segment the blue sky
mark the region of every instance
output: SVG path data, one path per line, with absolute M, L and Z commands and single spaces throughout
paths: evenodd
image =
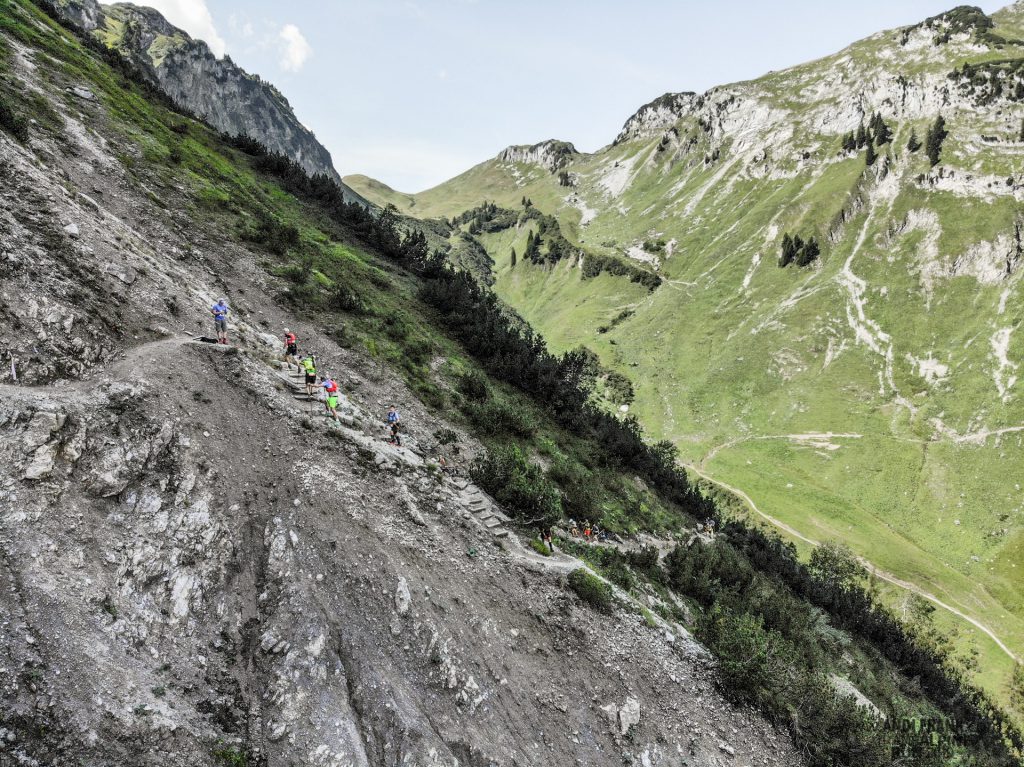
M 402 191 L 416 192 L 434 185 L 490 157 L 508 145 L 554 138 L 571 141 L 582 151 L 592 151 L 612 141 L 622 124 L 640 106 L 666 91 L 703 90 L 824 56 L 881 29 L 914 23 L 958 4 L 952 0 L 859 0 L 855 3 L 814 0 L 632 0 L 505 0 L 305 0 L 283 4 L 280 0 L 135 0 L 158 8 L 173 22 L 279 87 L 291 102 L 297 114 L 331 152 L 340 174 L 366 173 Z M 980 2 L 987 13 L 1006 3 Z

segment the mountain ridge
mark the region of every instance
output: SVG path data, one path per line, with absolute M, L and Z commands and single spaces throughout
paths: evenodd
M 298 120 L 285 96 L 273 85 L 237 66 L 228 56 L 218 60 L 204 41 L 195 39 L 169 22 L 155 9 L 130 3 L 115 3 L 101 6 L 98 0 L 58 0 L 57 9 L 69 20 L 123 54 L 174 100 L 225 133 L 247 136 L 261 142 L 270 149 L 292 159 L 311 174 L 322 173 L 341 184 L 341 179 L 326 148 L 322 146 L 311 131 Z

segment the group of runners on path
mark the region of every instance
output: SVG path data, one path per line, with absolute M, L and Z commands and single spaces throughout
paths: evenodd
M 318 399 L 318 392 L 321 388 L 324 393 L 324 402 L 327 414 L 336 421 L 341 420 L 338 411 L 340 392 L 340 387 L 329 373 L 318 376 L 316 357 L 311 353 L 304 355 L 300 360 L 298 350 L 298 340 L 296 334 L 286 327 L 283 332 L 284 352 L 284 362 L 298 366 L 303 371 L 307 396 Z M 214 321 L 217 334 L 217 343 L 228 345 L 228 319 L 230 308 L 225 298 L 220 298 L 211 307 L 210 311 Z M 393 405 L 387 413 L 386 422 L 390 433 L 389 442 L 401 448 L 401 416 Z

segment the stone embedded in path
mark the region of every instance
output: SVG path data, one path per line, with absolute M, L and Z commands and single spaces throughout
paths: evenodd
M 405 577 L 400 577 L 398 583 L 395 594 L 395 605 L 397 613 L 401 616 L 405 615 L 409 612 L 411 601 L 411 595 L 408 583 Z
M 636 698 L 629 697 L 619 711 L 619 720 L 620 734 L 626 736 L 631 728 L 639 723 L 641 714 L 640 703 Z

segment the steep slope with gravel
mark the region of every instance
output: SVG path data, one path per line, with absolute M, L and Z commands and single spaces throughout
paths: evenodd
M 449 429 L 468 454 L 480 444 L 409 387 L 409 372 L 380 355 L 388 342 L 382 330 L 355 344 L 335 316 L 311 316 L 292 301 L 266 233 L 295 232 L 296 248 L 329 254 L 361 280 L 360 296 L 413 305 L 401 275 L 330 228 L 323 218 L 253 170 L 253 160 L 220 142 L 208 128 L 155 104 L 26 0 L 15 0 L 0 13 L 0 96 L 26 119 L 24 140 L 0 130 L 0 336 L 5 354 L 0 416 L 0 765 L 454 765 L 799 764 L 790 743 L 755 714 L 728 705 L 715 684 L 714 665 L 683 627 L 647 619 L 626 600 L 607 615 L 594 612 L 564 588 L 567 558 L 549 562 L 525 551 L 511 535 L 498 536 L 478 508 L 494 504 L 473 487 L 439 475 L 429 460 L 439 430 Z M 341 423 L 327 422 L 318 403 L 298 401 L 276 359 L 286 324 L 341 379 L 348 399 Z M 207 327 L 209 303 L 222 294 L 233 305 L 231 348 L 192 341 Z M 404 448 L 383 442 L 382 413 L 397 402 L 408 426 Z M 423 368 L 441 383 L 444 355 Z

